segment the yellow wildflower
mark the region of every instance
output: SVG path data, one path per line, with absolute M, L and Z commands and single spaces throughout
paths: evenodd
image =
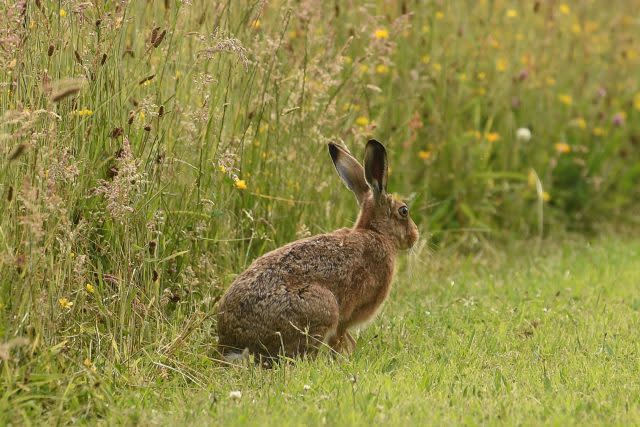
M 63 297 L 59 299 L 58 302 L 61 308 L 66 309 L 70 309 L 73 305 L 74 303 L 67 298 L 65 297 Z
M 219 168 L 220 172 L 225 173 L 226 173 L 227 169 L 226 168 L 224 165 L 220 165 Z
M 421 59 L 422 63 L 427 64 L 429 64 L 430 60 L 430 56 L 428 54 L 424 54 Z M 639 96 L 640 98 L 640 93 Z
M 466 73 L 460 73 L 458 76 L 459 80 L 462 81 L 467 81 L 468 78 Z
M 376 73 L 381 74 L 386 74 L 389 72 L 389 68 L 387 65 L 383 64 L 380 64 L 376 66 Z
M 592 33 L 596 31 L 599 27 L 599 23 L 594 21 L 588 20 L 585 23 L 585 25 L 584 29 L 586 33 Z
M 598 136 L 604 136 L 607 134 L 606 130 L 600 127 L 594 127 L 592 131 L 593 135 Z
M 139 114 L 140 121 L 144 121 L 146 116 L 146 115 L 144 111 L 140 111 Z
M 33 29 L 35 28 L 35 24 L 36 25 L 34 20 L 31 20 L 29 24 L 29 29 Z
M 484 80 L 486 77 L 486 73 L 482 72 L 479 72 L 477 75 L 478 80 Z
M 241 179 L 237 179 L 234 184 L 235 187 L 240 190 L 245 190 L 247 187 L 246 181 Z
M 567 143 L 563 142 L 559 142 L 554 145 L 556 151 L 559 153 L 565 154 L 570 152 L 571 151 L 571 147 Z
M 486 89 L 483 87 L 481 87 L 477 89 L 477 93 L 479 96 L 483 96 L 486 95 Z
M 444 13 L 441 11 L 437 11 L 435 14 L 435 18 L 438 20 L 442 20 L 444 17 Z
M 518 16 L 518 12 L 514 9 L 510 9 L 506 12 L 506 16 L 509 18 L 516 18 Z
M 570 12 L 570 7 L 566 4 L 561 4 L 559 7 L 560 12 L 565 15 L 568 15 Z
M 550 201 L 551 197 L 549 193 L 545 191 L 543 191 L 542 196 L 543 201 L 546 202 Z
M 345 64 L 351 64 L 353 61 L 352 57 L 350 56 L 343 56 L 342 59 Z
M 559 97 L 558 98 L 561 103 L 568 106 L 572 105 L 573 101 L 571 96 L 566 94 L 561 94 L 557 96 Z
M 633 99 L 633 104 L 635 109 L 640 111 L 640 92 L 639 92 L 637 93 L 636 93 Z
M 95 290 L 92 284 L 88 283 L 85 286 L 86 291 L 91 294 L 92 294 L 96 291 Z
M 69 114 L 72 116 L 80 116 L 78 117 L 86 116 L 90 116 L 94 113 L 92 112 L 94 111 L 86 109 L 83 109 L 79 110 L 74 110 Z
M 367 126 L 370 122 L 368 118 L 364 116 L 361 116 L 356 119 L 355 123 L 360 126 L 363 127 Z
M 442 68 L 442 67 L 440 63 L 434 63 L 432 66 L 432 68 L 435 70 L 433 71 L 440 72 Z
M 251 28 L 255 29 L 253 30 L 258 30 L 261 26 L 261 21 L 258 19 L 254 19 L 250 24 Z
M 61 8 L 59 11 L 59 16 L 62 17 L 66 17 L 67 15 L 67 13 L 65 9 Z
M 496 132 L 490 132 L 485 134 L 485 138 L 486 138 L 488 142 L 495 142 L 501 139 L 501 136 Z
M 85 358 L 83 362 L 83 365 L 87 368 L 91 370 L 92 372 L 96 372 L 97 370 L 96 368 L 92 362 L 89 358 Z
M 369 68 L 366 64 L 361 64 L 359 67 L 359 72 L 362 74 L 364 74 L 368 72 Z
M 508 62 L 506 59 L 502 58 L 501 58 L 497 60 L 496 61 L 496 70 L 499 72 L 505 72 L 508 66 Z
M 556 80 L 552 77 L 547 77 L 545 81 L 548 86 L 554 86 L 556 84 Z
M 427 160 L 431 157 L 432 153 L 430 151 L 426 150 L 420 150 L 418 153 L 418 157 L 423 160 Z
M 573 24 L 571 28 L 572 32 L 576 34 L 580 34 L 582 32 L 582 28 L 581 28 L 580 24 L 576 23 L 577 24 Z
M 581 117 L 578 117 L 571 120 L 570 123 L 571 126 L 576 127 L 581 129 L 585 129 L 587 126 L 585 119 Z
M 430 29 L 429 25 L 426 25 L 426 24 L 422 26 L 422 32 L 425 34 L 429 33 Z
M 379 28 L 375 30 L 374 34 L 374 38 L 378 39 L 379 40 L 384 39 L 388 39 L 389 37 L 389 31 L 385 28 Z

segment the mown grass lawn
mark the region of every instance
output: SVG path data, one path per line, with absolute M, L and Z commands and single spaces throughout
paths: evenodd
M 144 370 L 128 369 L 120 386 L 105 391 L 106 410 L 97 417 L 91 411 L 92 401 L 73 407 L 73 387 L 58 397 L 60 410 L 52 410 L 46 417 L 78 422 L 106 421 L 113 424 L 268 425 L 367 425 L 384 423 L 394 425 L 454 424 L 632 424 L 640 422 L 640 386 L 639 381 L 640 239 L 600 238 L 592 242 L 582 239 L 568 243 L 546 244 L 537 256 L 531 245 L 474 257 L 440 253 L 425 259 L 411 258 L 400 270 L 390 299 L 377 320 L 359 334 L 357 351 L 351 357 L 334 359 L 327 354 L 316 359 L 281 365 L 269 370 L 251 367 L 222 367 L 205 354 L 192 353 L 190 358 L 168 363 L 164 373 L 149 377 Z

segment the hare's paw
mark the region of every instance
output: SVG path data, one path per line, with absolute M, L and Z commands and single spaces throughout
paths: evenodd
M 350 355 L 355 351 L 356 341 L 347 330 L 341 334 L 333 336 L 329 343 L 330 347 L 337 353 L 346 355 Z

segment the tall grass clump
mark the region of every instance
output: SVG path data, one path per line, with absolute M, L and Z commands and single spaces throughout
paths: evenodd
M 603 219 L 630 218 L 640 196 L 640 23 L 634 17 L 639 1 L 596 2 L 416 1 L 327 2 L 323 1 L 74 1 L 5 1 L 0 7 L 0 310 L 0 362 L 3 388 L 0 412 L 12 406 L 27 414 L 66 409 L 72 403 L 47 397 L 57 390 L 69 390 L 69 399 L 84 400 L 99 414 L 109 404 L 109 385 L 156 381 L 177 371 L 196 380 L 195 369 L 180 362 L 186 353 L 206 364 L 215 340 L 211 309 L 224 287 L 255 257 L 287 241 L 350 223 L 356 208 L 331 169 L 326 142 L 346 142 L 358 157 L 369 136 L 385 142 L 392 158 L 391 188 L 407 192 L 417 224 L 432 235 L 433 243 L 503 236 L 539 236 L 559 228 L 590 230 Z

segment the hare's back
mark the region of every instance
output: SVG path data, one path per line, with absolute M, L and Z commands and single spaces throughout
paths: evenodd
M 366 244 L 361 237 L 342 230 L 336 232 L 318 235 L 291 243 L 268 253 L 259 258 L 243 273 L 234 282 L 252 282 L 256 284 L 266 285 L 270 284 L 277 285 L 299 281 L 321 283 L 329 281 L 333 282 L 344 279 L 353 271 L 355 265 L 361 262 L 366 248 Z

